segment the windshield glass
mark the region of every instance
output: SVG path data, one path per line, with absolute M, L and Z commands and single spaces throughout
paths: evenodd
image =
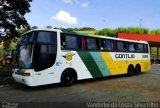
M 18 59 L 18 64 L 20 67 L 21 68 L 31 68 L 32 66 L 32 58 L 31 60 L 32 54 L 32 46 L 34 45 L 30 44 L 22 44 L 24 45 L 20 45 L 18 48 L 19 56 L 17 59 Z
M 22 43 L 27 42 L 31 43 L 35 41 L 35 35 L 34 37 L 35 33 L 36 32 L 30 32 L 28 33 L 23 35 L 20 42 Z
M 22 36 L 20 40 L 17 45 L 16 50 L 16 54 L 15 59 L 14 68 L 29 69 L 36 69 L 34 70 L 39 71 L 50 67 L 54 65 L 56 57 L 57 51 L 57 34 L 56 32 L 42 31 L 33 31 L 35 32 L 30 32 L 23 35 Z

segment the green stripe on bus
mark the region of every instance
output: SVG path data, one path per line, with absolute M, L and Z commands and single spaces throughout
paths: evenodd
M 109 76 L 110 74 L 110 72 L 104 61 L 101 56 L 99 52 L 90 52 L 91 55 L 96 63 L 100 70 L 104 77 L 105 76 Z
M 77 51 L 80 57 L 89 71 L 93 77 L 102 77 L 103 76 L 97 65 L 92 57 L 89 52 L 87 52 Z

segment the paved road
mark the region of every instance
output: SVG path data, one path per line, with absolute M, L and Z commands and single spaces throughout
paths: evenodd
M 151 71 L 149 72 L 144 73 L 137 76 L 128 77 L 124 76 L 108 77 L 96 80 L 89 80 L 81 81 L 77 83 L 70 87 L 62 87 L 58 84 L 44 86 L 38 87 L 33 88 L 24 86 L 25 85 L 18 84 L 4 85 L 0 85 L 0 101 L 3 102 L 90 102 L 88 101 L 97 102 L 114 102 L 118 101 L 133 102 L 160 102 L 160 65 L 156 65 L 152 66 Z

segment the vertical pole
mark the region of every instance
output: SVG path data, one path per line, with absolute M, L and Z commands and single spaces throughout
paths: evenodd
M 151 45 L 150 47 L 150 56 L 151 54 Z
M 141 18 L 140 21 L 140 29 L 142 25 L 141 26 L 142 20 Z
M 157 64 L 158 62 L 159 57 L 158 59 L 159 52 L 159 47 L 157 47 Z
M 154 65 L 155 61 L 155 57 L 152 52 L 152 46 L 150 44 L 150 57 L 151 63 L 153 63 Z

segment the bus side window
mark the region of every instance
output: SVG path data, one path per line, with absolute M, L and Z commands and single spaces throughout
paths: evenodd
M 87 38 L 85 37 L 83 37 L 83 49 L 86 50 L 87 48 Z
M 89 37 L 87 39 L 87 48 L 90 50 L 99 50 L 99 40 L 95 38 Z
M 66 37 L 66 48 L 71 49 L 77 49 L 77 37 L 68 35 Z
M 106 40 L 101 40 L 101 44 L 103 44 L 103 46 L 101 46 L 101 49 L 109 51 L 113 51 L 114 49 L 114 42 L 112 40 L 108 40 L 104 39 Z
M 135 51 L 135 47 L 134 43 L 128 43 L 128 48 L 126 49 L 130 52 L 134 52 Z
M 126 42 L 122 41 L 117 41 L 117 45 L 118 51 L 123 52 L 127 51 L 126 50 Z
M 144 44 L 143 47 L 143 51 L 146 53 L 148 53 L 148 45 Z
M 137 52 L 143 52 L 143 44 L 138 44 L 137 47 Z
M 64 49 L 66 48 L 65 35 L 61 35 L 61 48 Z
M 107 50 L 113 51 L 114 49 L 114 42 L 111 40 L 107 40 L 107 43 L 106 43 L 108 47 Z

